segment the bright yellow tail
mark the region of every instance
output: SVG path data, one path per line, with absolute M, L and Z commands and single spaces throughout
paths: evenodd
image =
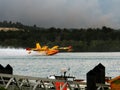
M 41 49 L 41 47 L 39 43 L 36 43 L 36 49 Z

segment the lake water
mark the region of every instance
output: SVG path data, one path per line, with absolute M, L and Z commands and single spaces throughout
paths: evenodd
M 66 69 L 70 68 L 70 70 L 66 73 L 74 76 L 77 78 L 82 79 L 86 79 L 86 73 L 91 70 L 97 65 L 100 63 L 105 66 L 106 77 L 107 76 L 115 77 L 119 75 L 120 75 L 120 52 L 112 52 L 106 53 L 108 52 L 100 53 L 96 52 L 92 53 L 59 53 L 55 55 L 51 56 L 42 56 L 34 54 L 29 54 L 23 49 L 12 49 L 6 48 L 8 49 L 2 49 L 1 47 L 0 52 L 0 64 L 4 66 L 4 67 L 8 64 L 10 64 L 13 68 L 13 74 L 16 75 L 34 76 L 39 77 L 45 77 L 45 78 L 50 75 L 61 75 L 61 69 L 66 68 Z

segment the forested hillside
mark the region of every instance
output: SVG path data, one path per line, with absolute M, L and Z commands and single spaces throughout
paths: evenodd
M 47 45 L 50 47 L 54 46 L 55 45 L 63 46 L 67 46 L 71 45 L 73 48 L 75 53 L 76 52 L 105 52 L 120 51 L 120 30 L 117 30 L 104 26 L 100 28 L 95 28 L 81 29 L 83 28 L 77 29 L 69 29 L 63 28 L 65 29 L 50 27 L 52 28 L 46 28 L 38 27 L 35 25 L 32 26 L 24 25 L 18 22 L 14 23 L 10 21 L 11 22 L 4 21 L 2 22 L 0 22 L 0 28 L 17 28 L 17 30 L 10 30 L 6 31 L 3 29 L 4 30 L 0 30 L 0 46 L 3 47 L 11 47 L 20 48 L 35 47 L 35 43 L 38 42 L 42 45 Z

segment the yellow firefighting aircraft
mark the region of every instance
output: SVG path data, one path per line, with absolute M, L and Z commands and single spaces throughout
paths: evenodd
M 58 53 L 58 50 L 53 49 L 49 48 L 47 47 L 49 46 L 45 46 L 41 47 L 39 43 L 36 43 L 36 47 L 34 48 L 26 48 L 26 49 L 30 55 L 32 52 L 33 51 L 37 52 L 41 55 L 53 55 Z
M 72 46 L 64 47 L 54 46 L 51 48 L 47 47 L 49 46 L 44 46 L 40 47 L 42 46 L 38 43 L 36 43 L 36 47 L 34 48 L 26 48 L 26 52 L 27 50 L 30 55 L 32 52 L 33 51 L 37 52 L 41 55 L 54 55 L 61 51 L 72 51 Z

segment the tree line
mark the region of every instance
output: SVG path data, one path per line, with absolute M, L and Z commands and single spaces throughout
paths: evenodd
M 52 27 L 51 28 L 47 28 L 39 27 L 36 25 L 31 26 L 25 25 L 24 25 L 19 22 L 14 23 L 10 21 L 2 21 L 4 22 L 0 22 L 0 27 L 6 27 L 10 28 L 15 27 L 13 28 L 17 28 L 20 30 L 12 31 L 7 31 L 1 30 L 0 33 L 0 46 L 3 47 L 9 47 L 20 48 L 35 47 L 35 43 L 38 42 L 42 45 L 47 45 L 50 47 L 57 45 L 62 47 L 63 46 L 72 46 L 74 52 L 113 52 L 120 51 L 120 30 L 113 29 L 108 27 L 104 26 L 101 28 L 91 28 L 83 29 L 85 28 L 75 29 L 70 28 L 72 29 L 63 28 L 65 29 Z

